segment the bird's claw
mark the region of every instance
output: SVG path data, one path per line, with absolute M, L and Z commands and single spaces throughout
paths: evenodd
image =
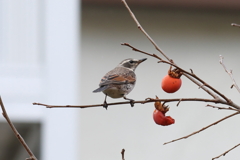
M 130 100 L 130 103 L 131 107 L 134 107 L 134 100 Z
M 104 101 L 103 106 L 107 111 L 108 105 L 106 101 L 105 101 Z

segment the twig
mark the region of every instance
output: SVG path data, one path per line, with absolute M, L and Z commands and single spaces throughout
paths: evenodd
M 239 111 L 239 109 L 236 109 L 231 107 L 225 108 L 227 107 L 220 107 L 207 104 L 206 107 L 210 107 L 219 109 L 220 110 L 228 110 Z
M 123 3 L 129 12 L 131 16 L 135 22 L 137 26 L 144 34 L 154 46 L 156 49 L 157 50 L 165 57 L 168 61 L 173 62 L 171 59 L 166 56 L 166 55 L 154 41 L 143 28 L 138 21 L 134 14 L 129 7 L 125 0 L 122 0 Z
M 226 151 L 220 155 L 216 157 L 212 158 L 212 160 L 214 160 L 220 158 L 222 156 L 224 156 L 229 152 L 235 148 L 239 146 L 240 146 L 240 143 L 230 149 Z
M 133 51 L 135 51 L 145 54 L 149 56 L 151 56 L 160 60 L 162 60 L 160 57 L 155 54 L 151 54 L 140 50 L 127 43 L 122 43 L 121 45 L 127 46 L 131 48 L 132 48 Z
M 179 105 L 182 100 L 183 99 L 180 99 L 176 106 L 180 106 Z
M 121 154 L 122 156 L 122 160 L 125 160 L 124 156 L 125 152 L 125 149 L 122 149 Z
M 27 160 L 37 160 L 37 159 L 34 155 L 30 148 L 28 146 L 25 141 L 22 137 L 18 132 L 14 125 L 13 124 L 8 116 L 7 112 L 6 111 L 3 103 L 1 97 L 0 98 L 0 103 L 3 113 L 2 113 L 4 117 L 10 126 L 14 133 L 17 138 L 23 146 L 29 155 L 31 157 L 26 159 Z
M 235 78 L 234 80 L 232 70 L 228 70 L 223 61 L 224 57 L 220 55 L 220 63 L 223 67 L 224 69 L 230 77 L 233 83 L 231 87 L 232 89 L 233 85 L 237 90 L 240 94 L 240 89 L 235 81 Z
M 235 23 L 232 23 L 231 26 L 238 27 L 240 28 L 240 25 Z
M 187 139 L 189 137 L 201 132 L 202 131 L 208 128 L 221 122 L 224 120 L 225 120 L 240 113 L 240 111 L 238 111 L 234 113 L 219 120 L 203 128 L 188 135 L 177 139 L 175 139 L 171 141 L 164 143 L 164 145 L 167 144 L 177 141 L 181 140 L 182 139 Z

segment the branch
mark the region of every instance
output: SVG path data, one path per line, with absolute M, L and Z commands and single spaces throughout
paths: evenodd
M 129 7 L 125 0 L 122 0 L 123 3 L 129 12 L 131 16 L 135 22 L 137 26 L 144 34 L 154 46 L 156 49 L 157 50 L 165 57 L 168 61 L 173 62 L 171 59 L 166 56 L 166 55 L 154 41 L 142 27 L 138 21 L 134 14 Z
M 167 144 L 177 141 L 181 140 L 182 139 L 187 139 L 189 137 L 201 132 L 202 131 L 208 128 L 221 122 L 229 118 L 238 114 L 240 114 L 240 111 L 238 111 L 234 113 L 219 120 L 203 128 L 188 135 L 177 139 L 175 139 L 171 141 L 164 143 L 164 145 Z
M 235 107 L 226 102 L 221 100 L 220 98 L 219 100 L 213 99 L 195 98 L 182 98 L 166 99 L 162 99 L 146 98 L 145 100 L 133 101 L 134 104 L 141 104 L 150 103 L 154 102 L 159 101 L 166 103 L 168 102 L 191 101 L 208 102 L 214 103 L 217 104 L 221 104 L 230 106 Z M 102 104 L 86 105 L 52 105 L 40 103 L 34 102 L 33 105 L 37 105 L 44 106 L 47 108 L 87 108 L 98 107 L 102 107 L 106 104 Z M 124 101 L 122 102 L 108 103 L 108 106 L 116 105 L 127 104 L 131 104 L 131 102 L 129 101 Z M 240 107 L 240 106 L 237 106 L 239 109 Z
M 224 156 L 229 152 L 239 146 L 240 146 L 240 143 L 230 149 L 226 151 L 220 155 L 216 157 L 212 158 L 212 160 L 214 160 L 220 158 L 222 156 Z
M 122 149 L 121 154 L 122 156 L 122 160 L 125 160 L 124 156 L 125 152 L 125 149 Z
M 33 153 L 24 140 L 18 132 L 14 125 L 13 124 L 8 116 L 7 112 L 6 111 L 3 103 L 1 97 L 0 98 L 0 103 L 3 113 L 2 113 L 4 118 L 5 118 L 8 123 L 13 131 L 15 135 L 20 142 L 23 146 L 29 155 L 31 157 L 26 159 L 27 160 L 37 160 L 37 159 L 34 155 Z
M 240 89 L 235 81 L 235 78 L 234 80 L 232 70 L 228 70 L 226 66 L 224 65 L 223 61 L 224 57 L 220 55 L 220 63 L 223 67 L 224 69 L 230 77 L 233 83 L 232 87 L 231 88 L 234 86 L 238 91 L 240 94 Z
M 235 23 L 232 23 L 231 26 L 238 27 L 240 28 L 240 25 Z
M 127 43 L 123 43 L 120 45 L 124 45 L 129 47 L 132 48 L 133 51 L 135 51 L 145 54 L 149 56 L 151 56 L 160 60 L 162 60 L 160 57 L 155 54 L 151 54 L 140 50 L 134 47 Z
M 221 107 L 210 105 L 208 104 L 206 107 L 218 108 L 220 110 L 226 110 L 239 111 L 239 109 L 236 109 L 231 107 L 225 108 L 226 107 Z

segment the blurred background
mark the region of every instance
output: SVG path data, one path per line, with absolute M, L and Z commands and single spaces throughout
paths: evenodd
M 212 98 L 186 78 L 182 78 L 183 83 L 181 89 L 173 94 L 166 94 L 160 87 L 161 80 L 167 73 L 169 66 L 165 64 L 158 64 L 156 59 L 133 51 L 120 44 L 124 42 L 129 43 L 135 47 L 146 52 L 158 54 L 152 45 L 136 26 L 125 7 L 120 0 L 60 0 L 23 0 L 13 1 L 1 0 L 0 6 L 0 93 L 8 114 L 20 133 L 33 151 L 38 159 L 45 160 L 57 159 L 62 160 L 70 159 L 75 160 L 99 160 L 121 159 L 120 151 L 125 148 L 125 160 L 139 159 L 137 160 L 156 159 L 173 160 L 177 159 L 192 160 L 210 159 L 222 153 L 239 143 L 240 128 L 238 129 L 239 116 L 235 116 L 192 137 L 165 146 L 163 143 L 189 134 L 206 126 L 230 114 L 230 111 L 219 110 L 205 107 L 207 103 L 197 102 L 182 102 L 177 108 L 175 103 L 169 103 L 170 110 L 167 114 L 175 119 L 175 124 L 168 126 L 157 126 L 151 117 L 154 110 L 153 104 L 137 104 L 132 109 L 129 105 L 109 106 L 107 111 L 101 107 L 84 109 L 73 108 L 47 109 L 41 106 L 33 106 L 32 102 L 37 102 L 56 105 L 73 105 L 98 104 L 103 102 L 105 96 L 101 93 L 92 93 L 98 86 L 100 80 L 104 74 L 115 67 L 118 63 L 127 58 L 149 58 L 136 69 L 137 81 L 135 88 L 127 97 L 137 100 L 142 100 L 149 97 L 170 98 L 196 97 L 207 98 Z M 238 104 L 240 104 L 239 94 L 234 88 L 230 89 L 232 82 L 219 63 L 219 55 L 225 56 L 224 62 L 227 67 L 233 70 L 235 80 L 240 83 L 239 64 L 239 49 L 240 29 L 236 27 L 231 27 L 231 23 L 240 23 L 240 1 L 232 0 L 227 1 L 207 0 L 198 1 L 136 0 L 127 0 L 128 4 L 143 27 L 167 55 L 175 61 L 178 65 L 187 70 L 191 69 L 201 78 Z M 25 159 L 29 156 L 17 140 L 2 115 L 0 121 L 0 159 L 16 160 Z M 239 159 L 239 147 L 224 156 L 220 160 Z M 117 102 L 125 100 L 108 98 L 108 102 Z

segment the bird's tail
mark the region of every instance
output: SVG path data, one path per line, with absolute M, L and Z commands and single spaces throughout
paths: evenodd
M 102 86 L 97 89 L 93 91 L 93 93 L 100 92 L 101 92 L 107 89 L 108 88 L 107 84 L 106 86 Z

